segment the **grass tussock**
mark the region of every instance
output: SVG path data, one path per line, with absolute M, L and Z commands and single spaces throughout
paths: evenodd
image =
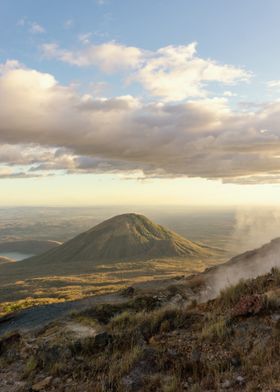
M 157 299 L 153 297 L 149 296 L 140 296 L 122 304 L 103 304 L 97 305 L 86 310 L 82 312 L 73 312 L 71 316 L 77 320 L 82 319 L 90 321 L 95 320 L 100 323 L 105 325 L 109 323 L 111 319 L 127 311 L 128 312 L 135 313 L 144 311 L 149 312 L 159 307 L 159 303 Z
M 38 363 L 36 358 L 34 357 L 36 356 L 31 356 L 27 361 L 25 366 L 24 373 L 24 378 L 28 378 L 34 371 L 35 373 L 36 368 L 38 367 Z
M 213 341 L 218 340 L 224 340 L 230 336 L 231 332 L 232 332 L 228 322 L 224 317 L 219 317 L 216 319 L 212 320 L 204 325 L 201 332 L 201 337 L 203 340 L 206 339 Z
M 143 348 L 139 346 L 134 346 L 121 355 L 115 353 L 112 359 L 112 360 L 108 374 L 108 378 L 111 384 L 117 381 L 117 384 L 123 376 L 129 373 L 129 372 L 133 367 L 134 364 L 140 359 L 143 352 Z
M 189 315 L 185 309 L 174 306 L 173 307 L 163 308 L 155 310 L 150 312 L 144 311 L 136 313 L 133 313 L 126 311 L 112 318 L 108 326 L 108 330 L 112 333 L 119 334 L 123 333 L 128 334 L 132 332 L 137 333 L 139 330 L 145 338 L 148 339 L 158 333 L 169 332 L 170 330 L 179 329 L 185 326 L 189 321 Z

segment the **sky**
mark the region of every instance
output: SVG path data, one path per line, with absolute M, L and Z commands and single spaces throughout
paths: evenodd
M 231 206 L 236 205 L 279 205 L 280 177 L 280 53 L 278 49 L 280 34 L 279 24 L 280 0 L 239 0 L 232 2 L 221 0 L 82 0 L 62 0 L 57 2 L 44 0 L 0 0 L 0 205 L 97 205 L 110 204 Z

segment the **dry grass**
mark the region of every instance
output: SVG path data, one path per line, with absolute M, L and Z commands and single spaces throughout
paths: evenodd
M 271 274 L 260 276 L 254 279 L 245 280 L 241 280 L 238 284 L 230 286 L 221 291 L 220 295 L 217 301 L 220 307 L 224 309 L 229 308 L 235 305 L 240 299 L 243 296 L 253 295 L 258 294 L 262 294 L 266 293 L 269 289 L 273 289 L 280 286 L 280 272 L 277 268 L 273 268 L 270 273 Z
M 77 274 L 77 264 L 73 262 L 63 264 L 63 269 L 59 270 L 55 265 L 47 265 L 34 264 L 28 271 L 24 268 L 24 264 L 18 263 L 14 266 L 1 266 L 0 283 L 0 308 L 3 303 L 9 303 L 21 301 L 31 297 L 33 300 L 52 301 L 75 300 L 98 294 L 104 294 L 119 290 L 131 285 L 141 283 L 151 282 L 155 287 L 159 281 L 181 275 L 186 275 L 202 271 L 210 264 L 214 262 L 219 263 L 223 260 L 225 256 L 220 257 L 206 258 L 205 261 L 190 257 L 184 257 L 144 260 L 128 260 L 121 262 L 97 264 L 93 265 L 92 262 L 84 261 L 81 263 L 83 270 L 81 274 Z
M 5 302 L 1 304 L 0 309 L 0 317 L 1 317 L 9 313 L 11 313 L 19 310 L 28 308 L 40 305 L 44 305 L 54 303 L 60 302 L 64 302 L 64 300 L 56 300 L 52 298 L 26 298 L 26 299 L 13 302 Z
M 160 332 L 166 332 L 184 327 L 189 323 L 189 315 L 185 309 L 174 306 L 170 306 L 168 307 L 159 309 L 149 312 L 142 311 L 142 312 L 133 313 L 126 311 L 112 318 L 108 326 L 108 330 L 112 333 L 137 334 L 141 332 L 145 339 L 149 339 L 152 336 Z
M 220 316 L 216 319 L 211 320 L 203 326 L 201 333 L 201 337 L 204 341 L 204 339 L 208 339 L 212 341 L 219 340 L 224 340 L 228 337 L 229 337 L 232 331 L 228 324 L 228 322 L 225 318 Z
M 34 373 L 38 365 L 37 359 L 33 356 L 32 356 L 27 360 L 26 365 L 24 371 L 23 378 L 27 378 L 31 376 L 32 373 Z
M 25 370 L 27 376 L 31 378 L 37 373 L 44 373 L 57 376 L 64 380 L 71 375 L 77 386 L 81 381 L 94 382 L 90 390 L 97 392 L 113 391 L 120 392 L 128 392 L 125 381 L 139 376 L 142 383 L 137 391 L 150 392 L 179 392 L 186 390 L 194 392 L 210 390 L 215 391 L 222 390 L 223 383 L 228 380 L 232 383 L 232 391 L 261 391 L 277 389 L 277 385 L 280 381 L 279 371 L 280 349 L 280 321 L 275 322 L 272 316 L 278 315 L 279 310 L 274 303 L 267 306 L 261 314 L 240 317 L 232 319 L 228 318 L 230 308 L 236 304 L 243 295 L 274 293 L 278 297 L 280 285 L 280 272 L 274 269 L 269 275 L 243 282 L 222 292 L 219 298 L 206 304 L 193 304 L 191 309 L 177 306 L 159 307 L 157 301 L 152 297 L 139 297 L 118 305 L 100 305 L 73 316 L 77 322 L 93 325 L 100 323 L 101 330 L 106 332 L 110 338 L 104 347 L 96 347 L 94 337 L 70 341 L 66 334 L 57 336 L 53 341 L 46 341 L 47 337 L 54 336 L 54 328 L 38 337 L 40 342 Z M 244 378 L 244 382 L 239 384 L 237 380 L 238 375 Z

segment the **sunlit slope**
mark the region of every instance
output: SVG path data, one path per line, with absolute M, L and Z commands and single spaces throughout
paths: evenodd
M 173 257 L 196 257 L 198 258 L 210 256 L 213 252 L 211 248 L 192 242 L 169 230 L 159 225 L 154 223 L 144 216 L 130 213 L 117 216 L 105 221 L 86 232 L 81 234 L 60 246 L 41 255 L 32 258 L 33 261 L 59 263 L 78 261 L 87 261 L 91 260 L 96 262 L 142 259 Z
M 12 263 L 15 261 L 12 259 L 4 256 L 0 256 L 0 265 L 3 264 L 8 263 Z

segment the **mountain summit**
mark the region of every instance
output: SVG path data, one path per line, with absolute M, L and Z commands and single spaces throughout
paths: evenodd
M 194 258 L 206 257 L 211 253 L 211 249 L 205 246 L 192 242 L 173 232 L 159 225 L 154 223 L 143 215 L 132 213 L 116 216 L 101 223 L 60 246 L 32 259 L 40 261 L 48 260 L 55 263 L 79 261 L 118 261 L 126 259 L 134 260 L 137 259 L 146 259 L 172 257 L 196 257 Z

